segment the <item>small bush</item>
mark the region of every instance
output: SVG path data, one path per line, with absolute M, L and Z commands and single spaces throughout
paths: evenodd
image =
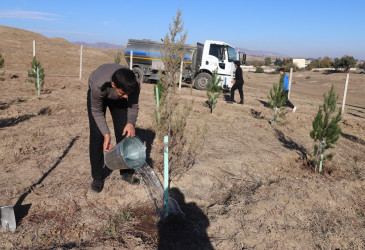
M 264 69 L 262 67 L 258 66 L 257 68 L 256 66 L 256 69 L 255 73 L 264 73 Z
M 0 68 L 3 68 L 4 66 L 4 58 L 3 60 L 2 55 L 0 52 Z
M 116 56 L 115 54 L 114 61 L 115 64 L 119 64 L 121 61 L 121 52 L 118 52 Z

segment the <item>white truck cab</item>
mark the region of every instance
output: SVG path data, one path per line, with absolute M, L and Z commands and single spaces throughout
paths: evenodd
M 207 84 L 211 79 L 212 72 L 216 70 L 218 74 L 222 80 L 220 83 L 221 86 L 229 88 L 232 86 L 231 81 L 233 79 L 234 65 L 233 61 L 239 60 L 238 53 L 234 47 L 224 42 L 218 41 L 207 40 L 204 44 L 203 52 L 199 72 L 194 79 L 194 86 L 198 89 L 206 89 Z

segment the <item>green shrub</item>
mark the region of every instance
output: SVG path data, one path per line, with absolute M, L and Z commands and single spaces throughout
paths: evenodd
M 322 167 L 323 161 L 327 159 L 331 160 L 333 158 L 333 154 L 324 155 L 324 152 L 326 149 L 333 148 L 332 144 L 336 143 L 340 136 L 341 130 L 338 123 L 341 119 L 342 108 L 338 109 L 337 115 L 333 116 L 332 114 L 336 111 L 336 104 L 338 97 L 334 91 L 334 87 L 333 84 L 328 94 L 329 95 L 324 94 L 324 101 L 323 105 L 319 107 L 317 114 L 312 124 L 313 129 L 310 133 L 311 138 L 314 140 L 314 152 L 312 156 L 314 159 L 315 167 L 315 171 L 322 172 Z
M 3 60 L 2 55 L 0 52 L 0 68 L 3 68 L 4 66 L 4 58 Z
M 258 66 L 257 68 L 256 66 L 256 71 L 254 72 L 259 73 L 264 73 L 264 69 L 262 67 Z
M 115 64 L 119 64 L 121 61 L 121 52 L 118 52 L 116 56 L 115 54 L 114 61 Z
M 222 92 L 222 87 L 218 84 L 222 81 L 221 77 L 218 77 L 218 69 L 217 69 L 213 71 L 213 75 L 212 76 L 211 81 L 208 82 L 207 86 L 207 90 L 208 104 L 211 110 L 211 114 L 212 113 L 215 106 L 218 101 L 218 99 Z

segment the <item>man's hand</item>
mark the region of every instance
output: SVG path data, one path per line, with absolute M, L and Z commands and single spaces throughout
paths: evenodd
M 105 152 L 106 150 L 106 152 L 111 150 L 113 147 L 113 145 L 111 145 L 111 138 L 110 134 L 106 134 L 104 135 L 104 139 L 103 148 Z
M 135 135 L 135 128 L 133 124 L 129 123 L 127 123 L 123 131 L 123 135 L 122 133 L 123 136 L 126 135 L 126 137 L 134 137 Z
M 235 80 L 231 80 L 231 83 L 234 84 L 235 84 L 236 81 Z

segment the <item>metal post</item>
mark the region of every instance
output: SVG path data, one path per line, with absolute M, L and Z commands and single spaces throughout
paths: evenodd
M 133 52 L 131 49 L 130 56 L 130 70 L 132 70 L 133 66 Z
M 83 56 L 83 47 L 81 44 L 80 53 L 80 69 L 79 78 L 81 81 L 82 75 L 82 70 Z
M 289 84 L 288 101 L 289 100 L 291 91 L 291 86 L 292 78 L 293 68 L 290 68 Z
M 164 217 L 165 219 L 168 215 L 169 208 L 168 207 L 168 191 L 169 175 L 168 156 L 168 136 L 164 136 L 165 149 L 164 152 Z
M 342 114 L 344 114 L 345 105 L 347 92 L 348 85 L 349 79 L 349 74 L 347 74 L 345 87 L 343 99 L 342 108 Z
M 180 71 L 179 82 L 179 90 L 181 90 L 182 77 L 183 69 L 183 61 L 181 61 Z

